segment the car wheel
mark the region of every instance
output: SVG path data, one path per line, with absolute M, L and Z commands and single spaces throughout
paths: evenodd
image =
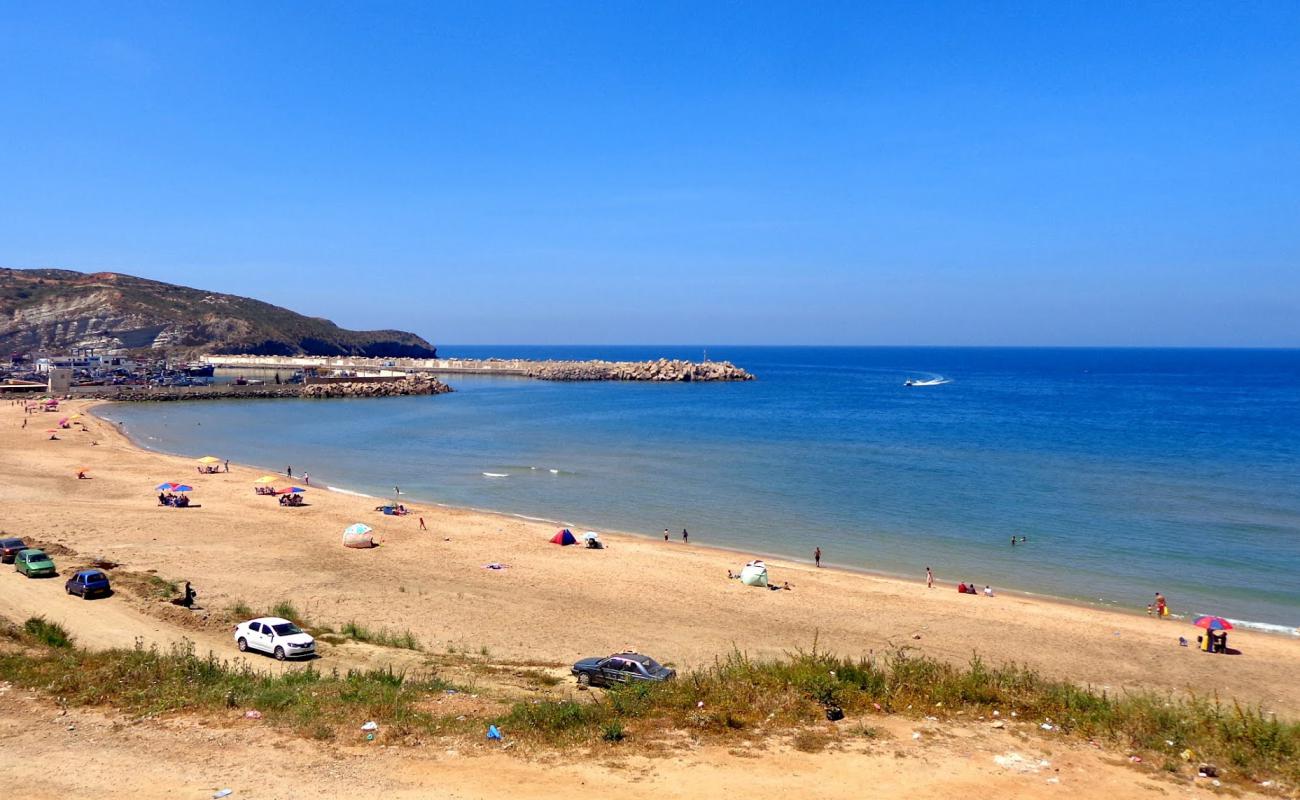
M 591 683 L 591 679 L 589 674 L 585 673 L 580 673 L 577 679 L 579 686 L 584 687 L 589 687 Z
M 274 653 L 275 658 L 280 661 L 284 661 L 286 657 L 285 651 L 282 647 L 276 646 Z
M 71 587 L 69 587 L 65 586 L 65 590 L 66 594 L 71 595 L 73 594 L 73 591 Z
M 240 652 L 247 652 L 248 648 L 248 644 L 245 638 L 242 637 L 237 640 L 237 647 Z

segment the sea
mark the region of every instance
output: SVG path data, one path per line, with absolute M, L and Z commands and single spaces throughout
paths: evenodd
M 300 476 L 341 490 L 420 503 L 478 508 L 555 521 L 576 531 L 623 531 L 661 539 L 665 527 L 677 543 L 686 528 L 692 543 L 735 549 L 738 567 L 751 554 L 810 560 L 818 546 L 827 565 L 922 580 L 928 565 L 945 589 L 961 581 L 1144 613 L 1156 591 L 1165 594 L 1175 615 L 1216 614 L 1249 626 L 1297 636 L 1300 623 L 1300 350 L 868 347 L 502 346 L 441 346 L 446 357 L 730 360 L 758 377 L 743 383 L 553 383 L 511 377 L 447 376 L 454 394 L 374 400 L 245 400 L 113 405 L 99 412 L 149 449 L 195 457 L 210 454 Z

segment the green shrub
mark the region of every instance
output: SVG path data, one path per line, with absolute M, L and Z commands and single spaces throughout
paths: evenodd
M 72 637 L 60 624 L 48 621 L 43 617 L 39 616 L 27 619 L 23 626 L 23 632 L 33 640 L 41 644 L 56 648 L 70 648 L 72 644 Z

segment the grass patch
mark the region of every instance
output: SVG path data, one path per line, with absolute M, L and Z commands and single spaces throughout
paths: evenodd
M 290 601 L 282 600 L 270 608 L 267 616 L 278 617 L 291 621 L 301 626 L 306 626 L 306 621 L 304 617 Z
M 254 617 L 255 613 L 251 607 L 243 600 L 239 598 L 230 609 L 230 613 L 241 620 L 246 620 Z
M 321 673 L 311 668 L 277 674 L 255 670 L 245 662 L 228 662 L 211 655 L 198 657 L 191 646 L 176 646 L 166 651 L 138 645 L 134 648 L 91 652 L 73 648 L 49 648 L 41 654 L 0 653 L 0 678 L 24 687 L 37 688 L 70 706 L 110 706 L 135 714 L 160 714 L 184 710 L 218 712 L 230 709 L 257 709 L 271 723 L 289 726 L 315 739 L 332 739 L 336 731 L 354 730 L 359 721 L 376 719 L 389 731 L 433 727 L 438 720 L 418 705 L 450 686 L 432 673 L 419 678 L 384 670 Z
M 38 616 L 27 619 L 22 628 L 23 633 L 32 641 L 54 648 L 71 648 L 73 642 L 72 637 L 60 624 L 48 621 L 43 617 Z
M 349 621 L 340 630 L 340 635 L 353 640 L 383 646 L 418 651 L 422 649 L 417 639 L 409 629 L 399 633 L 392 632 L 386 629 L 373 630 L 353 621 Z
M 683 672 L 676 681 L 586 693 L 581 701 L 535 699 L 517 702 L 502 714 L 451 719 L 433 716 L 434 701 L 449 686 L 432 673 L 422 679 L 386 671 L 320 673 L 311 668 L 278 674 L 257 671 L 246 662 L 196 656 L 191 648 L 85 651 L 59 643 L 58 627 L 35 618 L 10 634 L 45 646 L 0 653 L 0 679 L 56 697 L 67 705 L 108 705 L 136 714 L 257 708 L 270 723 L 291 726 L 306 736 L 325 740 L 370 718 L 379 722 L 384 736 L 412 733 L 480 738 L 487 723 L 495 723 L 514 740 L 529 740 L 552 746 L 635 740 L 650 748 L 668 732 L 689 732 L 691 736 L 721 744 L 790 734 L 795 748 L 815 752 L 844 735 L 881 737 L 866 721 L 881 713 L 934 714 L 956 720 L 1015 712 L 1030 731 L 1047 718 L 1064 735 L 1098 741 L 1121 753 L 1143 753 L 1149 763 L 1159 766 L 1187 747 L 1200 759 L 1228 768 L 1231 778 L 1300 783 L 1300 726 L 1254 709 L 1197 696 L 1183 698 L 1144 692 L 1111 694 L 1040 677 L 1035 671 L 1014 665 L 991 667 L 976 658 L 964 667 L 898 652 L 877 658 L 846 659 L 814 651 L 758 661 L 736 651 L 705 668 Z M 826 726 L 825 705 L 843 707 L 848 725 Z M 342 633 L 368 642 L 380 638 L 352 622 Z

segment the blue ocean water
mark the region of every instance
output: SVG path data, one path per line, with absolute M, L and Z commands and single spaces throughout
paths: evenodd
M 523 379 L 450 376 L 457 393 L 440 397 L 317 401 L 228 401 L 113 406 L 103 412 L 148 447 L 195 456 L 208 453 L 280 470 L 287 464 L 321 482 L 383 496 L 400 484 L 405 497 L 562 520 L 584 529 L 614 529 L 654 535 L 689 528 L 693 542 L 805 558 L 819 545 L 827 563 L 919 578 L 928 564 L 943 583 L 965 581 L 1139 609 L 1161 590 L 1177 612 L 1215 614 L 1294 629 L 1300 622 L 1300 351 L 1071 349 L 710 347 L 709 358 L 733 361 L 760 376 L 756 382 L 729 384 L 545 383 Z M 701 358 L 702 347 L 441 347 L 448 357 Z M 938 386 L 904 387 L 906 378 L 948 381 Z M 1010 547 L 1011 535 L 1028 537 L 1024 546 Z

